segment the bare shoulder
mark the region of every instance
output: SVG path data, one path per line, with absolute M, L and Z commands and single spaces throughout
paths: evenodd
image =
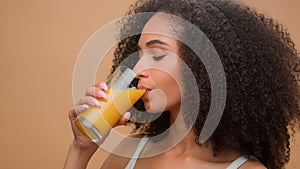
M 121 141 L 120 142 L 116 147 L 113 152 L 116 154 L 122 154 L 124 156 L 131 157 L 135 151 L 137 146 L 140 141 L 140 139 L 144 136 L 140 134 L 135 134 L 137 135 L 130 135 L 126 137 Z
M 138 139 L 143 137 L 143 135 L 130 135 L 122 140 L 114 149 L 105 160 L 101 167 L 101 169 L 112 169 L 110 168 L 119 169 L 124 169 L 128 163 L 135 151 L 140 139 Z
M 129 159 L 126 158 L 115 154 L 111 153 L 105 160 L 102 165 L 101 168 L 102 169 L 112 169 L 110 168 L 119 169 L 124 169 L 129 160 Z
M 256 160 L 248 160 L 247 162 L 240 167 L 240 169 L 267 169 L 263 164 Z

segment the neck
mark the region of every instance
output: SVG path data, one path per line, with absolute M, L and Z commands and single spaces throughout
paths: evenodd
M 184 121 L 184 119 L 181 113 L 178 112 L 180 111 L 176 111 L 172 110 L 174 111 L 170 111 L 170 125 L 169 132 L 167 138 L 168 142 L 176 146 L 169 150 L 173 150 L 171 151 L 167 151 L 177 154 L 183 154 L 186 152 L 190 153 L 193 150 L 198 148 L 200 146 L 195 143 L 197 137 L 192 130 L 192 128 L 187 126 Z
M 185 123 L 182 114 L 177 113 L 173 111 L 173 112 L 169 113 L 171 114 L 170 121 L 171 126 L 167 137 L 168 141 L 174 145 L 177 145 L 172 148 L 168 151 L 164 153 L 167 155 L 182 156 L 193 156 L 204 161 L 217 162 L 222 162 L 231 161 L 235 159 L 241 155 L 239 152 L 231 148 L 222 147 L 222 151 L 215 156 L 214 155 L 213 151 L 213 147 L 210 141 L 205 142 L 207 143 L 201 144 L 197 144 L 196 142 L 198 139 L 191 127 L 188 127 Z M 176 140 L 180 140 L 179 142 Z

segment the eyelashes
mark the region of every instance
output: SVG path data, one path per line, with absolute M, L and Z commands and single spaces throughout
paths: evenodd
M 164 55 L 156 56 L 152 56 L 152 58 L 156 61 L 158 61 L 162 59 L 167 55 L 165 53 Z
M 150 60 L 151 57 L 154 61 L 158 61 L 161 60 L 166 56 L 168 55 L 166 54 L 162 54 L 164 55 L 154 55 L 150 56 L 148 55 Z M 141 51 L 139 51 L 139 56 L 138 54 L 139 58 L 140 60 L 144 55 L 145 54 Z

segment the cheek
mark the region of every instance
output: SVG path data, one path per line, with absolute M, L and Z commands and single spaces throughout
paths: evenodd
M 180 90 L 177 84 L 175 83 L 173 84 L 169 86 L 168 85 L 167 91 L 168 89 L 167 94 L 168 105 L 171 106 L 175 106 L 179 105 L 181 101 L 181 97 Z
M 166 108 L 172 107 L 178 105 L 176 104 L 180 104 L 181 98 L 180 90 L 179 85 L 175 79 L 169 76 L 167 76 L 157 81 L 157 86 L 163 93 L 164 97 L 166 100 Z M 162 95 L 161 93 L 160 96 Z
M 162 112 L 168 110 L 174 110 L 174 108 L 178 108 L 180 107 L 181 99 L 180 91 L 177 85 L 175 84 L 169 84 L 165 89 L 162 85 L 161 88 L 152 90 L 150 93 L 149 98 L 150 99 L 145 102 L 144 100 L 146 110 L 151 113 L 157 113 Z
M 149 96 L 149 100 L 148 104 L 145 104 L 145 107 L 148 112 L 155 113 L 162 112 L 166 110 L 167 110 L 168 100 L 168 99 L 164 91 L 160 89 L 156 89 L 151 91 Z
M 180 81 L 178 73 L 176 73 L 173 69 L 172 75 L 163 71 L 159 70 L 151 70 L 151 72 L 150 76 L 155 88 L 150 93 L 149 98 L 148 100 L 144 100 L 146 110 L 152 113 L 163 112 L 161 111 L 170 110 L 176 108 L 180 108 L 181 98 L 179 83 Z

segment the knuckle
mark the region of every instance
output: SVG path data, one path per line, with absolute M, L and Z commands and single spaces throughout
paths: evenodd
M 71 119 L 75 116 L 73 115 L 76 114 L 76 107 L 74 106 L 71 108 L 70 109 L 68 113 L 68 115 L 69 119 Z
M 87 98 L 90 96 L 85 96 L 81 98 L 79 102 L 76 106 L 81 105 L 87 103 Z
M 90 86 L 88 89 L 87 87 L 85 94 L 86 96 L 89 95 L 90 91 Z
M 89 96 L 95 96 L 96 92 L 97 91 L 95 87 L 91 87 L 86 91 L 86 95 Z
M 78 105 L 82 104 L 85 100 L 85 97 L 84 97 L 80 99 L 78 104 L 76 105 Z
M 96 83 L 95 82 L 95 87 L 100 87 L 101 85 L 102 84 L 106 82 L 101 81 Z
M 91 103 L 95 98 L 91 96 L 87 96 L 86 99 L 88 103 Z
M 96 101 L 96 98 L 92 96 L 86 96 L 82 98 L 80 102 L 80 105 L 86 104 L 89 105 L 94 105 Z

